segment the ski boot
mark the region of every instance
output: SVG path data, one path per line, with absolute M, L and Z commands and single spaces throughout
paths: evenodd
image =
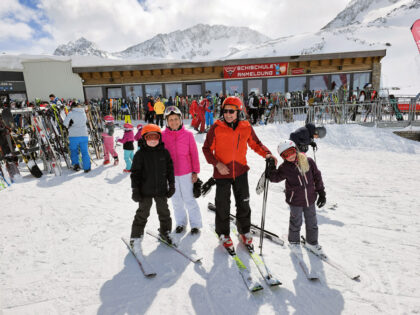
M 73 166 L 73 170 L 77 172 L 78 171 L 81 169 L 79 165 L 80 164 L 76 164 Z
M 125 173 L 131 173 L 131 170 L 125 169 L 122 171 Z
M 200 232 L 198 228 L 192 228 L 191 230 L 191 234 L 194 234 L 192 235 L 197 234 Z
M 180 225 L 181 226 L 177 226 L 175 230 L 176 233 L 178 234 L 183 232 L 184 230 L 184 226 Z
M 248 246 L 252 246 L 252 237 L 250 233 L 248 232 L 249 233 L 241 234 L 240 235 L 240 239 L 244 245 Z
M 141 251 L 141 242 L 143 238 L 143 235 L 139 236 L 141 237 L 135 238 L 131 238 L 130 241 L 130 246 L 135 254 Z
M 325 257 L 326 259 L 326 256 L 322 249 L 322 247 L 318 244 L 313 245 L 306 242 L 304 246 L 316 255 L 320 257 Z
M 114 157 L 114 166 L 117 166 L 119 163 L 118 156 L 116 157 Z
M 229 235 L 225 236 L 226 235 L 221 234 L 219 238 L 220 240 L 221 245 L 232 255 L 235 253 L 235 249 L 234 248 L 233 242 Z
M 170 231 L 166 231 L 161 233 L 159 228 L 159 237 L 163 240 L 170 245 L 174 245 L 173 241 L 170 235 Z
M 105 160 L 103 163 L 103 165 L 107 165 L 110 164 L 110 160 Z

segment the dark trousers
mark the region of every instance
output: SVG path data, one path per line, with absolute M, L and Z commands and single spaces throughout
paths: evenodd
M 161 129 L 163 126 L 163 114 L 156 114 L 156 125 L 160 125 Z
M 251 117 L 251 124 L 253 125 L 257 123 L 258 121 L 258 108 L 250 108 L 249 110 L 249 114 Z
M 300 242 L 300 231 L 302 224 L 302 212 L 305 219 L 306 235 L 306 240 L 309 244 L 314 245 L 318 244 L 318 230 L 316 212 L 314 203 L 308 207 L 302 207 L 294 206 L 290 205 L 290 211 L 289 230 L 288 241 L 291 242 L 296 243 Z
M 236 207 L 237 229 L 240 234 L 244 234 L 250 232 L 251 216 L 251 210 L 249 204 L 249 190 L 247 172 L 234 179 L 216 179 L 216 192 L 215 201 L 216 209 L 215 222 L 216 232 L 219 236 L 223 234 L 226 236 L 230 234 L 230 206 L 231 186 L 235 197 Z
M 157 197 L 143 197 L 139 203 L 139 207 L 136 212 L 132 225 L 131 236 L 133 238 L 139 237 L 144 234 L 144 229 L 148 218 L 150 214 L 150 209 L 152 205 L 152 201 L 154 198 L 156 205 L 157 211 L 160 223 L 160 232 L 163 233 L 167 231 L 171 231 L 172 227 L 172 221 L 170 215 L 170 211 L 168 207 L 167 198 L 162 196 Z

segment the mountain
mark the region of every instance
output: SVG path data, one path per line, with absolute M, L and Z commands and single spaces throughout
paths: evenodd
M 102 50 L 98 49 L 94 43 L 82 37 L 74 41 L 70 41 L 69 43 L 58 46 L 52 55 L 63 56 L 72 56 L 76 55 L 83 56 L 96 56 L 102 58 L 108 58 L 110 54 Z
M 258 32 L 246 27 L 232 27 L 221 25 L 211 25 L 199 24 L 184 30 L 180 30 L 165 34 L 159 34 L 150 39 L 119 52 L 111 53 L 104 51 L 98 49 L 95 44 L 87 40 L 83 37 L 74 42 L 70 42 L 65 45 L 61 45 L 55 50 L 54 55 L 67 56 L 95 56 L 103 58 L 130 59 L 155 58 L 173 59 L 196 60 L 201 58 L 212 59 L 216 59 L 227 56 L 238 51 L 258 45 L 271 39 L 270 38 Z

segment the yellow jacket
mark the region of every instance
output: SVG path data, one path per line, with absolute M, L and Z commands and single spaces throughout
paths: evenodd
M 165 105 L 160 101 L 159 101 L 154 104 L 154 110 L 156 114 L 157 115 L 164 114 L 165 109 Z

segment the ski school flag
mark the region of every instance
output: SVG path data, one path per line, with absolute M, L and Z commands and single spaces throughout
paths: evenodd
M 420 54 L 420 18 L 413 23 L 413 24 L 411 28 L 411 31 L 415 41 Z

